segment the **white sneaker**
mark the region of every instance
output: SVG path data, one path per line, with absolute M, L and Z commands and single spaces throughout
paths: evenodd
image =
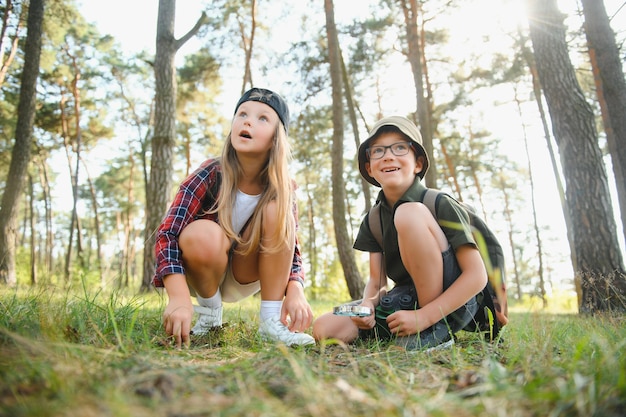
M 202 306 L 194 306 L 194 311 L 198 313 L 199 315 L 197 322 L 191 330 L 191 333 L 195 335 L 203 335 L 209 332 L 210 328 L 219 327 L 222 325 L 222 312 L 223 308 L 222 306 L 215 308 L 206 307 Z
M 300 345 L 302 346 L 315 344 L 315 339 L 311 336 L 305 333 L 292 332 L 282 323 L 278 317 L 267 319 L 260 324 L 259 333 L 264 340 L 276 342 L 281 342 L 288 346 Z

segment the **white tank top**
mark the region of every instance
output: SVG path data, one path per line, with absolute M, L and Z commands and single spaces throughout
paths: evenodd
M 245 224 L 252 215 L 260 199 L 261 195 L 249 195 L 237 189 L 232 215 L 232 223 L 233 229 L 236 233 L 240 233 Z

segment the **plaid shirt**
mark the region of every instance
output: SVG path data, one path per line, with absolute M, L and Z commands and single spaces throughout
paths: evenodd
M 217 214 L 208 214 L 207 212 L 216 202 L 221 182 L 221 166 L 218 159 L 208 159 L 180 185 L 179 189 L 162 223 L 157 232 L 155 248 L 156 260 L 156 270 L 152 282 L 155 287 L 163 287 L 163 277 L 172 274 L 185 274 L 178 238 L 183 229 L 191 222 L 198 219 L 208 219 L 220 223 Z M 304 274 L 297 236 L 289 280 L 295 280 L 304 283 Z M 297 205 L 294 203 L 293 214 L 297 223 Z

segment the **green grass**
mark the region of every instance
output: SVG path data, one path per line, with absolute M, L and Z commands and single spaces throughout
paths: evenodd
M 164 296 L 154 293 L 138 296 L 92 291 L 67 291 L 51 288 L 20 290 L 0 289 L 0 416 L 166 416 L 170 417 L 231 416 L 456 416 L 624 416 L 626 412 L 626 324 L 623 316 L 584 316 L 580 315 L 514 312 L 498 344 L 487 344 L 477 334 L 461 333 L 454 348 L 429 354 L 409 353 L 392 345 L 361 344 L 346 346 L 334 344 L 294 349 L 265 343 L 258 337 L 258 298 L 237 304 L 226 304 L 224 317 L 227 324 L 222 330 L 194 340 L 189 349 L 178 350 L 171 347 L 161 328 L 161 315 L 165 302 Z M 313 303 L 315 315 L 329 310 L 332 303 Z

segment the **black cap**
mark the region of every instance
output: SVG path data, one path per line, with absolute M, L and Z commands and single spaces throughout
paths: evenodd
M 277 114 L 283 124 L 286 132 L 288 131 L 289 121 L 289 110 L 287 105 L 281 96 L 271 90 L 260 88 L 252 88 L 245 92 L 239 100 L 235 109 L 235 114 L 241 104 L 248 101 L 254 101 L 261 102 L 270 106 Z

